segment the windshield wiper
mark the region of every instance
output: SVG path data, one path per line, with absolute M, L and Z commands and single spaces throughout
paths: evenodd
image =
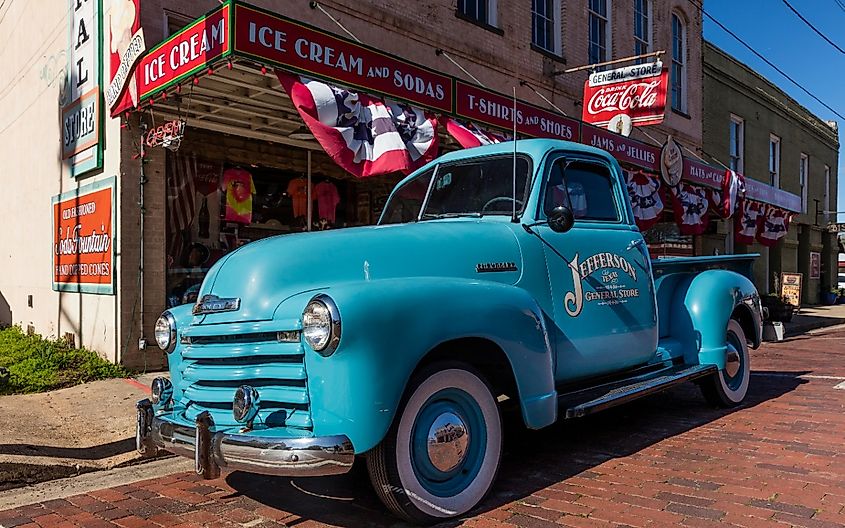
M 421 217 L 421 219 L 433 219 L 454 218 L 469 217 L 476 218 L 480 218 L 484 215 L 478 212 L 466 212 L 464 213 L 424 213 Z

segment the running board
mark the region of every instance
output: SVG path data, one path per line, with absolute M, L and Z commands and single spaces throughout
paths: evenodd
M 566 419 L 581 417 L 625 403 L 649 395 L 662 391 L 679 384 L 716 373 L 718 369 L 713 365 L 704 365 L 686 366 L 682 365 L 668 370 L 663 370 L 655 375 L 620 381 L 616 383 L 603 385 L 599 387 L 559 395 L 558 400 L 560 410 L 566 410 L 563 414 Z

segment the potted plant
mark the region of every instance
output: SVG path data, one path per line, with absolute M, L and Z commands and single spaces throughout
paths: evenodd
M 832 305 L 837 303 L 837 300 L 840 294 L 840 290 L 837 288 L 831 288 L 830 290 L 824 293 L 824 303 L 827 305 Z
M 784 298 L 773 293 L 769 293 L 761 297 L 762 305 L 768 309 L 768 321 L 790 322 L 792 318 L 795 306 L 791 304 Z

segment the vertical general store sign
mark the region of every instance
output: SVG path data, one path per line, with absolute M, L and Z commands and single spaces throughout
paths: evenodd
M 53 239 L 53 290 L 105 294 L 114 294 L 114 255 L 113 240 L 114 226 L 115 178 L 109 178 L 54 197 L 52 199 Z
M 630 117 L 634 127 L 661 123 L 664 117 L 668 83 L 668 70 L 664 70 L 660 61 L 650 63 L 636 65 L 618 69 L 591 73 L 584 86 L 582 121 L 599 126 L 606 126 L 614 116 L 622 114 Z
M 62 110 L 62 126 L 61 135 L 63 160 L 67 161 L 72 177 L 80 177 L 102 168 L 103 158 L 101 91 L 101 58 L 102 10 L 101 0 L 69 0 L 70 21 L 68 51 L 69 62 L 67 68 L 67 102 Z

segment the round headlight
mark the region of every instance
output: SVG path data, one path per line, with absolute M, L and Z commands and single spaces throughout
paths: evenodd
M 252 422 L 257 415 L 259 408 L 260 399 L 257 390 L 252 387 L 247 385 L 243 385 L 236 390 L 233 402 L 233 417 L 239 423 L 247 423 Z
M 336 349 L 340 340 L 341 326 L 338 308 L 332 299 L 326 295 L 318 295 L 309 302 L 304 311 L 302 317 L 303 328 L 302 332 L 306 342 L 311 348 L 325 356 L 332 354 Z
M 169 311 L 165 311 L 156 322 L 154 333 L 157 344 L 162 350 L 168 353 L 172 352 L 175 348 L 176 344 L 176 327 L 175 320 Z
M 153 380 L 151 387 L 151 395 L 150 399 L 152 403 L 156 405 L 161 404 L 167 406 L 172 398 L 173 390 L 171 381 L 166 378 L 158 377 Z

